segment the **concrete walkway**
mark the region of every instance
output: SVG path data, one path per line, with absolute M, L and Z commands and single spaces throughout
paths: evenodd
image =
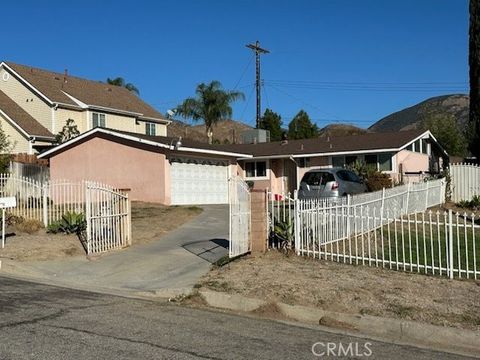
M 3 261 L 2 268 L 2 273 L 42 280 L 49 283 L 79 288 L 98 290 L 106 289 L 135 294 L 146 294 L 150 293 L 168 297 L 190 291 L 195 283 L 209 270 L 211 264 L 228 253 L 228 205 L 209 205 L 203 207 L 204 211 L 196 218 L 170 233 L 148 244 L 110 253 L 93 260 L 88 260 L 82 257 L 50 261 L 24 262 Z

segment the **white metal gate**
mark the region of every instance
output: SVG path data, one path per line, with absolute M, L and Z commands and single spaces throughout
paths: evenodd
M 229 179 L 229 241 L 229 257 L 232 258 L 246 253 L 251 250 L 251 199 L 248 185 L 239 177 L 233 177 Z
M 86 182 L 86 213 L 87 229 L 86 233 L 87 251 L 88 254 L 100 253 L 114 249 L 122 248 L 131 245 L 131 228 L 130 205 L 128 195 L 106 185 L 93 182 Z

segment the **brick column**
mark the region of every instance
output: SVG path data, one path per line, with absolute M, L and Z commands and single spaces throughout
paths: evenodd
M 252 253 L 257 252 L 265 252 L 267 249 L 267 225 L 266 192 L 265 190 L 257 190 L 251 189 L 251 233 L 252 249 Z

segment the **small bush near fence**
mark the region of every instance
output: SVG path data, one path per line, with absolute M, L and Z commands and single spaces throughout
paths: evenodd
M 366 182 L 367 187 L 369 191 L 378 191 L 392 186 L 392 181 L 389 175 L 379 172 L 374 172 L 367 177 Z
M 79 235 L 86 230 L 86 225 L 87 227 L 85 216 L 83 213 L 67 212 L 63 215 L 61 220 L 53 222 L 47 227 L 47 231 L 51 233 L 56 233 L 75 234 Z
M 462 200 L 457 203 L 458 206 L 462 208 L 470 209 L 475 210 L 480 210 L 480 195 L 476 195 L 474 196 L 473 196 L 472 200 Z

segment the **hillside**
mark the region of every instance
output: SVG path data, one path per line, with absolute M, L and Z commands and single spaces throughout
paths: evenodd
M 367 130 L 353 125 L 343 124 L 330 124 L 319 130 L 319 136 L 322 137 L 330 136 L 331 137 L 345 136 L 354 135 L 359 135 L 368 132 Z
M 213 138 L 215 142 L 224 143 L 226 142 L 230 143 L 239 142 L 240 136 L 242 132 L 253 128 L 243 123 L 232 120 L 226 120 L 218 123 L 213 127 Z M 192 126 L 183 122 L 174 120 L 168 127 L 168 136 L 178 137 L 180 136 L 190 139 L 202 142 L 208 142 L 205 126 L 204 124 L 196 125 Z
M 368 131 L 379 132 L 387 132 L 414 129 L 419 127 L 422 117 L 428 112 L 435 114 L 452 114 L 458 122 L 460 128 L 463 129 L 468 120 L 469 102 L 469 96 L 462 94 L 454 94 L 435 97 L 426 100 L 422 102 L 389 115 L 381 119 L 369 127 Z

